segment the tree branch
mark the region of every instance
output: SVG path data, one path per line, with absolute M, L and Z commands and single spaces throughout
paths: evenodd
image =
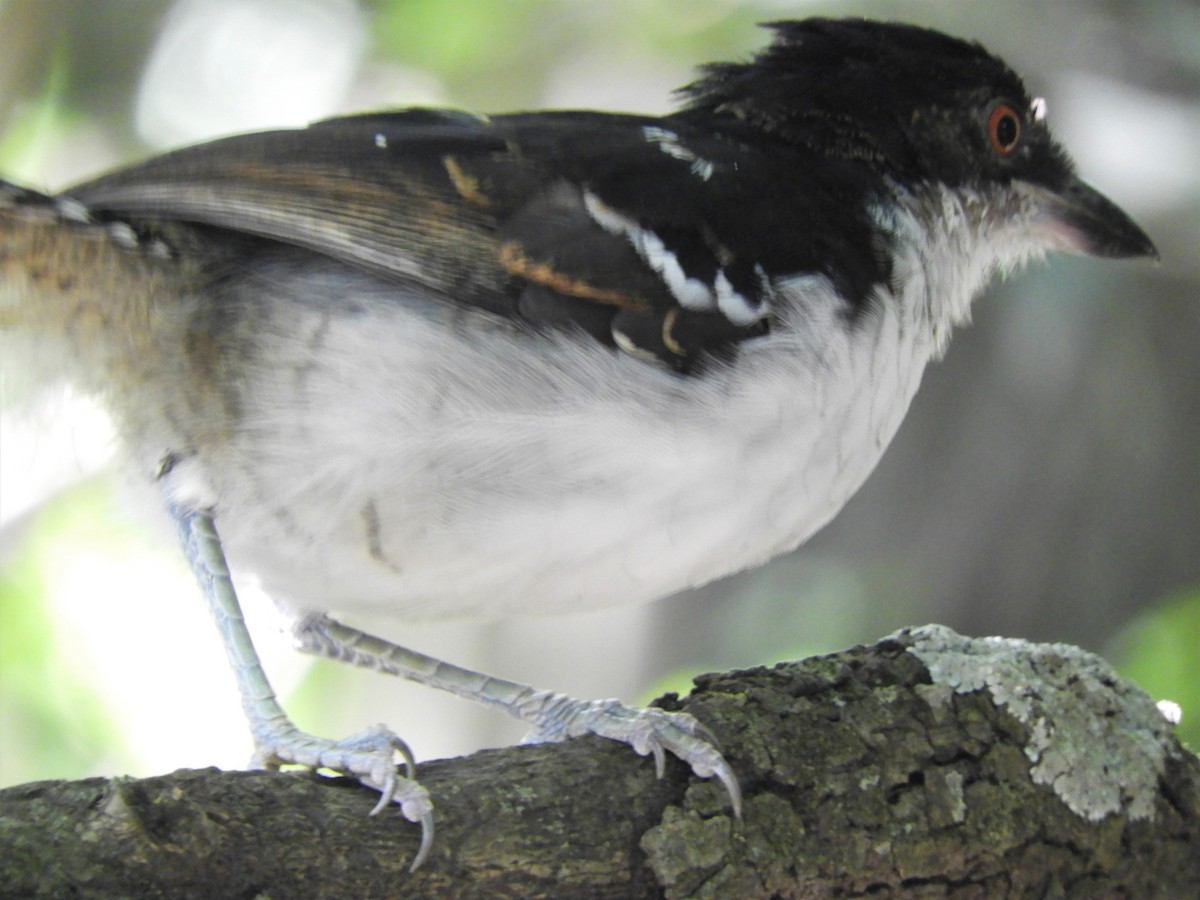
M 903 631 L 872 646 L 766 669 L 703 676 L 687 700 L 663 702 L 693 712 L 717 734 L 746 791 L 745 819 L 732 821 L 721 785 L 694 779 L 675 762 L 659 782 L 650 763 L 600 738 L 494 751 L 422 765 L 421 778 L 436 800 L 437 836 L 430 859 L 415 873 L 408 873 L 419 831 L 393 811 L 368 818 L 375 795 L 344 780 L 264 772 L 181 771 L 156 778 L 34 783 L 0 791 L 0 891 L 6 896 L 271 897 L 812 897 L 901 892 L 922 896 L 1200 896 L 1200 759 L 1180 745 L 1150 699 L 1098 659 L 1073 648 L 964 638 L 936 627 Z

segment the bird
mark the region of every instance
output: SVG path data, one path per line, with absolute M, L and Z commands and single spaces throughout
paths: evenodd
M 988 281 L 1052 250 L 1108 258 L 1158 257 L 1151 239 L 1120 208 L 1082 180 L 1049 129 L 1046 101 L 1030 95 L 1018 75 L 979 44 L 910 24 L 813 17 L 768 23 L 770 42 L 746 60 L 708 64 L 663 117 L 567 109 L 484 116 L 450 109 L 404 109 L 344 116 L 298 128 L 238 135 L 179 149 L 51 194 L 0 181 L 0 359 L 40 385 L 69 383 L 107 406 L 132 469 L 157 486 L 224 640 L 255 741 L 255 765 L 325 767 L 380 792 L 373 814 L 394 805 L 422 830 L 415 868 L 433 843 L 433 806 L 405 741 L 383 725 L 339 741 L 299 731 L 276 700 L 241 617 L 233 575 L 252 572 L 290 617 L 298 649 L 419 681 L 512 712 L 542 741 L 598 733 L 654 756 L 660 776 L 668 753 L 723 784 L 740 815 L 740 784 L 710 732 L 690 714 L 576 699 L 461 668 L 359 631 L 335 617 L 371 611 L 404 620 L 567 612 L 649 601 L 755 566 L 797 547 L 836 515 L 870 474 L 900 426 L 928 363 L 939 359 Z

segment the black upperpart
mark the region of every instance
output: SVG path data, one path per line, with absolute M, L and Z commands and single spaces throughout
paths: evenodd
M 861 20 L 812 19 L 771 24 L 776 39 L 749 62 L 714 64 L 682 94 L 688 99 L 681 111 L 662 118 L 579 111 L 551 111 L 484 117 L 443 110 L 407 110 L 333 119 L 304 129 L 244 135 L 180 150 L 77 187 L 70 195 L 100 218 L 127 218 L 132 224 L 180 221 L 209 227 L 216 246 L 227 231 L 306 249 L 452 302 L 510 317 L 537 327 L 570 327 L 685 372 L 710 354 L 722 355 L 773 327 L 778 286 L 794 275 L 826 276 L 851 320 L 868 308 L 891 279 L 895 236 L 879 224 L 877 211 L 932 184 L 990 192 L 1017 179 L 1035 186 L 1066 247 L 1110 256 L 1145 253 L 1150 241 L 1115 207 L 1079 182 L 1016 74 L 982 47 L 918 27 Z M 934 199 L 929 224 L 940 214 Z
M 1044 127 L 1029 118 L 1031 101 L 1020 78 L 1004 63 L 979 45 L 916 26 L 856 19 L 814 19 L 768 23 L 776 39 L 749 62 L 706 65 L 703 77 L 681 91 L 687 102 L 680 116 L 723 118 L 731 129 L 749 128 L 783 142 L 812 149 L 827 156 L 852 159 L 903 181 L 936 180 L 949 184 L 965 183 L 983 176 L 1003 177 L 1019 158 L 999 159 L 989 151 L 986 126 L 990 106 L 1006 101 L 1026 120 L 1022 159 L 1043 170 L 1046 183 L 1059 181 L 1071 170 L 1065 155 L 1052 143 Z

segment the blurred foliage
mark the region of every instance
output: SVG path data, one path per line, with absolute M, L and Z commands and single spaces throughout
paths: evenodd
M 746 41 L 752 39 L 751 27 L 765 16 L 761 7 L 748 3 L 737 4 L 718 0 L 660 0 L 654 3 L 625 0 L 598 3 L 533 0 L 469 0 L 455 4 L 455 14 L 449 17 L 443 0 L 398 0 L 366 4 L 375 12 L 372 34 L 379 55 L 443 73 L 463 82 L 479 77 L 494 78 L 497 71 L 510 71 L 515 61 L 524 80 L 548 58 L 569 55 L 584 46 L 608 46 L 619 56 L 633 51 L 667 57 L 688 57 L 718 48 L 729 54 L 731 28 L 742 27 Z
M 37 90 L 37 100 L 26 107 L 23 115 L 12 118 L 0 134 L 0 164 L 6 177 L 19 181 L 39 172 L 39 150 L 68 128 L 69 117 L 64 100 L 69 77 L 69 54 L 60 46 L 53 51 L 46 78 Z
M 8 549 L 9 563 L 0 572 L 0 715 L 0 785 L 40 778 L 76 778 L 92 774 L 100 760 L 110 761 L 123 742 L 112 725 L 105 697 L 97 693 L 77 667 L 65 664 L 67 650 L 60 644 L 61 630 L 54 628 L 45 604 L 48 576 L 63 564 L 59 555 L 66 548 L 85 546 L 100 553 L 115 552 L 131 535 L 108 529 L 110 496 L 106 484 L 94 480 L 56 498 L 38 511 L 23 534 L 21 546 Z
M 1121 673 L 1135 681 L 1155 700 L 1169 700 L 1179 704 L 1184 714 L 1176 734 L 1193 749 L 1200 752 L 1200 588 L 1195 593 L 1171 598 L 1161 603 L 1129 623 L 1114 640 L 1109 657 Z

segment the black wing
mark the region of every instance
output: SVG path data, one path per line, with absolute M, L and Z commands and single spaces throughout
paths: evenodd
M 237 136 L 177 151 L 84 184 L 68 192 L 94 212 L 196 222 L 302 246 L 390 279 L 416 284 L 452 302 L 467 303 L 543 326 L 573 325 L 637 355 L 650 356 L 682 371 L 705 352 L 727 347 L 769 328 L 776 276 L 820 269 L 831 256 L 820 226 L 837 199 L 829 188 L 804 177 L 803 156 L 761 147 L 678 120 L 581 112 L 535 113 L 487 118 L 449 111 L 417 110 L 334 119 L 302 129 Z

